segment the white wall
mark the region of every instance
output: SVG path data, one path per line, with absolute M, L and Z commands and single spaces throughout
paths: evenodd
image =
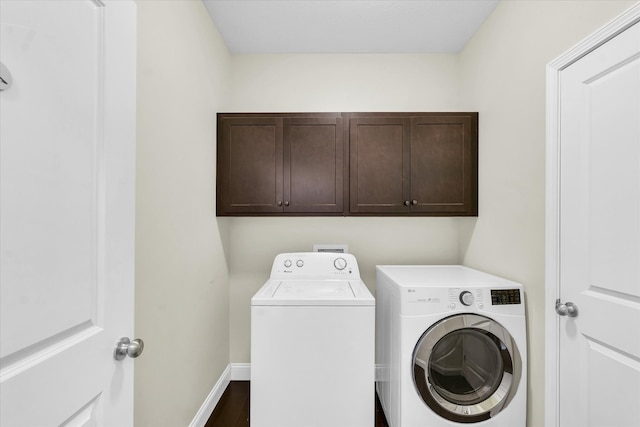
M 302 111 L 326 112 L 357 111 L 456 111 L 458 106 L 457 61 L 455 55 L 239 55 L 233 57 L 230 111 L 244 112 L 257 111 L 263 112 Z M 313 217 L 309 218 L 233 218 L 230 223 L 230 284 L 231 362 L 250 362 L 250 298 L 267 279 L 274 258 L 277 253 L 291 251 L 311 251 L 313 243 L 346 243 L 357 257 L 363 278 L 371 290 L 375 291 L 375 265 L 383 263 L 407 264 L 454 263 L 458 261 L 458 228 L 455 218 L 344 218 Z
M 226 108 L 230 56 L 201 1 L 138 1 L 138 93 L 136 267 L 136 335 L 145 341 L 145 352 L 135 363 L 135 425 L 142 427 L 175 427 L 189 424 L 229 362 L 229 340 L 228 275 L 223 243 L 227 232 L 225 220 L 218 221 L 215 216 L 215 113 Z
M 529 349 L 529 385 L 528 426 L 544 426 L 544 248 L 545 118 L 545 65 L 622 12 L 635 2 L 599 1 L 503 1 L 460 54 L 462 107 L 479 111 L 479 218 L 461 222 L 460 237 L 461 261 L 465 264 L 524 283 L 527 302 Z

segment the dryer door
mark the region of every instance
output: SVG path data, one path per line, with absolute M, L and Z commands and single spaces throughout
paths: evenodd
M 413 375 L 416 388 L 423 401 L 433 410 L 442 417 L 452 421 L 470 423 L 484 421 L 496 415 L 511 401 L 517 389 L 522 370 L 520 354 L 513 339 L 507 330 L 497 322 L 489 318 L 473 314 L 459 314 L 441 320 L 428 329 L 417 343 L 413 355 Z

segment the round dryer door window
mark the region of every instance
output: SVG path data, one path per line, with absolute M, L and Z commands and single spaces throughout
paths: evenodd
M 429 407 L 442 417 L 452 421 L 470 423 L 484 421 L 496 415 L 509 403 L 515 394 L 522 370 L 520 355 L 513 339 L 507 330 L 497 322 L 489 318 L 473 314 L 460 314 L 443 319 L 428 329 L 418 341 L 413 354 L 413 375 L 416 388 L 420 396 Z

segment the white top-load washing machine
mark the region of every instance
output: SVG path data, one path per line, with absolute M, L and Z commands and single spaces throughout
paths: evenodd
M 279 254 L 274 261 L 270 278 L 251 300 L 251 363 L 250 422 L 252 427 L 370 427 L 374 425 L 375 400 L 374 379 L 375 300 L 361 279 L 355 257 L 351 254 L 311 252 Z
M 376 362 L 380 370 L 376 388 L 390 427 L 439 427 L 448 426 L 517 427 L 526 425 L 527 365 L 525 309 L 523 289 L 520 284 L 462 266 L 377 266 Z

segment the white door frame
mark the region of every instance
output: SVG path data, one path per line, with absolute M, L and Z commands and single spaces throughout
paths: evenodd
M 555 303 L 560 294 L 559 281 L 559 226 L 560 220 L 559 187 L 560 111 L 560 75 L 562 71 L 575 62 L 633 25 L 640 22 L 640 3 L 638 3 L 608 24 L 547 65 L 546 77 L 547 81 L 546 88 L 546 199 L 545 288 L 545 426 L 559 426 L 559 317 L 555 311 Z

